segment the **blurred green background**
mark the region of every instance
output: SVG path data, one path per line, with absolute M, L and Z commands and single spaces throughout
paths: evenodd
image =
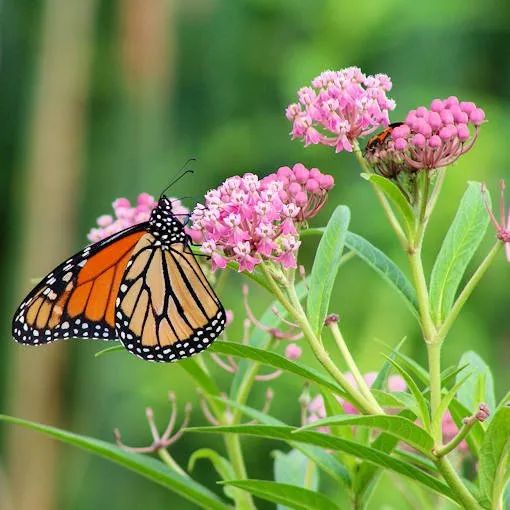
M 0 170 L 0 271 L 3 284 L 0 288 L 0 411 L 53 424 L 109 441 L 117 425 L 130 445 L 150 443 L 143 408 L 152 405 L 162 426 L 169 412 L 165 395 L 169 389 L 177 391 L 181 410 L 187 400 L 194 403 L 192 424 L 204 423 L 192 382 L 178 365 L 154 366 L 122 353 L 95 359 L 92 355 L 104 345 L 82 342 L 57 343 L 44 349 L 24 349 L 10 341 L 10 315 L 35 278 L 47 273 L 54 265 L 86 244 L 86 234 L 98 215 L 110 212 L 111 201 L 120 195 L 133 199 L 143 190 L 156 195 L 189 157 L 198 156 L 194 175 L 181 180 L 171 192 L 177 196 L 191 196 L 188 206 L 227 176 L 253 170 L 263 174 L 298 161 L 335 175 L 336 183 L 327 207 L 314 223 L 323 224 L 336 203 L 352 207 L 352 228 L 404 263 L 398 247 L 352 157 L 319 146 L 305 150 L 300 142 L 290 142 L 284 107 L 295 100 L 295 91 L 324 69 L 358 65 L 367 73 L 385 72 L 392 77 L 397 108 L 392 120 L 400 120 L 411 107 L 453 94 L 484 107 L 488 120 L 474 149 L 450 170 L 442 198 L 427 238 L 426 255 L 429 268 L 468 179 L 486 182 L 495 191 L 499 177 L 510 177 L 508 154 L 510 95 L 510 7 L 506 2 L 456 0 L 427 2 L 318 0 L 303 3 L 289 0 L 79 0 L 19 0 L 2 3 Z M 187 502 L 120 468 L 32 434 L 0 426 L 0 509 L 11 510 L 192 508 Z M 357 259 L 341 269 L 331 310 L 340 313 L 345 335 L 364 370 L 376 370 L 382 362 L 381 352 L 407 334 L 406 352 L 424 363 L 424 349 L 411 316 L 391 289 Z M 475 348 L 494 368 L 499 398 L 508 388 L 510 353 L 508 265 L 501 256 L 469 303 L 445 345 L 444 364 L 455 364 L 463 351 Z M 292 423 L 298 423 L 300 382 L 291 376 L 272 382 L 275 415 Z M 271 450 L 283 446 L 245 440 L 248 471 L 253 478 L 272 477 Z M 241 278 L 232 275 L 221 296 L 237 317 L 228 334 L 234 340 L 242 332 Z M 390 479 L 384 478 L 372 501 L 372 508 L 411 508 Z M 172 454 L 183 466 L 194 449 L 220 442 L 189 434 L 172 448 Z M 196 476 L 215 490 L 215 475 L 205 462 L 196 467 Z M 252 288 L 251 303 L 256 312 L 268 306 L 268 295 Z M 315 241 L 305 241 L 301 262 L 309 265 Z M 267 383 L 260 383 L 250 401 L 260 406 Z M 226 390 L 230 378 L 218 369 L 217 378 Z M 490 233 L 476 260 L 493 241 Z

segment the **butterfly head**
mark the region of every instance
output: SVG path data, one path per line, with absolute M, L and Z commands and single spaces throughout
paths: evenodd
M 161 195 L 157 205 L 152 212 L 149 221 L 149 230 L 154 236 L 160 240 L 163 246 L 173 243 L 186 242 L 187 236 L 184 231 L 184 226 L 174 214 L 172 206 L 172 200 L 165 195 Z

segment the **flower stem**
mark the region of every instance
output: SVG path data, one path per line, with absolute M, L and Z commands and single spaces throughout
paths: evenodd
M 436 464 L 441 474 L 455 494 L 458 500 L 462 505 L 462 507 L 468 510 L 482 510 L 481 506 L 463 483 L 446 457 L 441 457 L 436 460 Z
M 428 362 L 430 383 L 430 411 L 432 427 L 431 432 L 435 442 L 436 447 L 440 449 L 442 444 L 441 417 L 436 417 L 436 415 L 441 403 L 441 349 L 442 345 L 441 342 L 427 343 Z
M 504 245 L 498 240 L 494 245 L 480 265 L 462 290 L 439 330 L 438 336 L 441 340 L 445 338 L 466 302 L 484 275 L 501 248 Z
M 274 279 L 266 264 L 262 262 L 259 266 L 264 274 L 271 289 L 289 314 L 299 326 L 309 343 L 317 359 L 336 381 L 348 394 L 352 402 L 359 410 L 365 414 L 379 414 L 383 413 L 382 409 L 368 401 L 357 389 L 353 387 L 344 375 L 334 363 L 325 349 L 320 338 L 315 335 L 309 323 L 296 292 L 295 287 L 292 281 L 286 286 L 288 298 Z
M 473 427 L 477 423 L 477 419 L 469 419 L 463 421 L 461 428 L 452 440 L 443 447 L 434 452 L 436 457 L 442 457 L 448 454 L 456 448 L 464 439 L 469 433 Z
M 165 448 L 158 449 L 158 455 L 167 466 L 181 475 L 185 477 L 189 478 L 189 476 L 177 463 Z
M 332 320 L 328 325 L 328 326 L 342 355 L 354 378 L 361 392 L 366 399 L 372 403 L 376 407 L 380 406 L 374 397 L 371 391 L 352 356 L 343 336 L 338 326 L 338 322 Z

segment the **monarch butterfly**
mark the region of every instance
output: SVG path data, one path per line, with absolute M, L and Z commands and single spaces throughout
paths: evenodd
M 29 294 L 16 311 L 12 325 L 12 335 L 17 342 L 29 345 L 43 345 L 55 340 L 74 337 L 121 341 L 129 352 L 145 360 L 161 362 L 172 362 L 195 354 L 207 348 L 224 329 L 226 320 L 224 308 L 205 277 L 191 250 L 189 238 L 182 224 L 173 213 L 171 201 L 163 192 L 148 221 L 126 229 L 84 249 L 61 264 L 43 279 Z

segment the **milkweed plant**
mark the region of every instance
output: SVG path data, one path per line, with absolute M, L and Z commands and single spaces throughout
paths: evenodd
M 292 139 L 352 154 L 359 164 L 361 175 L 379 204 L 407 260 L 407 267 L 401 267 L 365 238 L 349 229 L 350 211 L 345 205 L 337 205 L 325 226 L 317 226 L 313 219 L 327 201 L 335 176 L 299 163 L 281 167 L 266 176 L 249 173 L 230 177 L 208 193 L 189 214 L 186 231 L 205 265 L 218 274 L 237 271 L 247 278 L 240 292 L 245 309 L 242 340 L 227 339 L 228 331 L 205 352 L 181 363 L 197 387 L 201 411 L 210 425 L 193 427 L 188 404 L 178 420 L 177 397 L 170 393 L 171 416 L 166 431 L 157 429 L 151 409 L 145 411 L 153 443 L 139 448 L 126 446 L 118 429 L 112 443 L 13 418 L 5 418 L 86 449 L 130 469 L 206 509 L 254 509 L 258 498 L 278 504 L 279 508 L 322 509 L 347 509 L 322 489 L 326 482 L 336 485 L 355 509 L 365 509 L 382 473 L 387 472 L 417 508 L 453 508 L 503 510 L 510 471 L 510 392 L 496 402 L 490 369 L 475 352 L 465 352 L 454 366 L 441 366 L 441 350 L 469 298 L 501 251 L 510 261 L 510 214 L 505 209 L 502 182 L 500 212 L 493 214 L 489 191 L 482 183 L 470 181 L 440 247 L 429 247 L 438 254 L 429 275 L 421 259 L 429 220 L 441 202 L 441 188 L 456 161 L 473 148 L 486 120 L 484 111 L 474 103 L 451 96 L 411 110 L 402 122 L 394 123 L 389 119 L 396 102 L 388 96 L 393 84 L 386 74 L 366 75 L 357 67 L 322 73 L 297 92 L 297 101 L 286 108 Z M 382 277 L 407 305 L 417 322 L 429 360 L 425 368 L 401 351 L 402 343 L 381 356 L 379 372 L 362 373 L 350 350 L 356 338 L 345 338 L 331 298 L 340 267 L 356 256 Z M 88 238 L 94 242 L 148 218 L 156 203 L 153 197 L 143 192 L 134 206 L 124 197 L 113 202 L 115 215 L 101 216 Z M 301 379 L 302 394 L 294 403 L 299 420 L 288 424 L 272 416 L 270 381 L 291 374 Z M 279 441 L 287 451 L 266 459 L 268 480 L 252 479 L 243 454 L 243 440 L 247 436 Z M 220 436 L 218 448 L 200 448 L 192 454 L 187 465 L 179 465 L 172 456 L 172 445 L 184 434 Z M 209 489 L 193 476 L 196 462 L 210 462 L 216 473 L 223 493 Z M 260 318 L 250 307 L 250 287 L 259 286 L 267 290 L 268 308 Z M 317 242 L 312 266 L 302 267 L 299 257 L 300 245 L 305 236 Z M 266 400 L 261 409 L 250 406 L 252 392 L 260 385 L 266 386 Z M 481 257 L 477 251 L 491 223 L 494 245 Z M 228 387 L 219 387 L 214 372 L 221 369 L 230 374 Z M 299 359 L 309 349 L 318 362 L 313 368 Z M 334 350 L 324 344 L 326 335 L 334 339 Z M 173 203 L 182 216 L 189 212 L 179 203 Z M 468 271 L 474 258 L 476 270 Z

